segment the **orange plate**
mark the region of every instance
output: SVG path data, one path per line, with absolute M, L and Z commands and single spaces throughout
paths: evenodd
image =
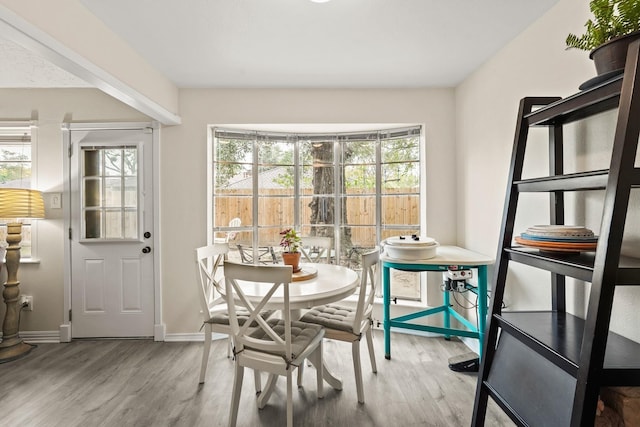
M 597 248 L 597 243 L 585 243 L 565 242 L 557 241 L 559 242 L 547 241 L 535 241 L 526 239 L 516 236 L 514 239 L 518 244 L 542 250 L 550 251 L 569 252 L 593 251 Z

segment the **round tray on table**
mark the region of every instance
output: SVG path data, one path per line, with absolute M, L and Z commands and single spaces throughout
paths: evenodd
M 301 271 L 295 272 L 293 273 L 292 278 L 293 282 L 307 280 L 313 278 L 317 276 L 317 270 L 314 266 L 303 265 L 300 270 Z

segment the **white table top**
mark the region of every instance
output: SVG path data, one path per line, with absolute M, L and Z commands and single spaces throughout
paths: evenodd
M 429 265 L 456 265 L 469 266 L 488 265 L 494 263 L 494 259 L 485 255 L 466 249 L 455 246 L 438 246 L 435 257 L 423 260 L 409 260 L 392 258 L 383 253 L 381 260 L 383 261 L 404 264 Z
M 290 309 L 306 309 L 318 305 L 339 301 L 354 293 L 359 283 L 359 278 L 356 272 L 346 267 L 327 264 L 309 264 L 318 270 L 317 276 L 308 280 L 292 282 L 289 286 L 290 304 Z M 273 284 L 249 282 L 239 282 L 243 290 L 248 297 L 262 298 L 266 294 Z M 276 309 L 282 308 L 283 302 L 283 290 L 281 286 L 270 300 L 267 308 Z M 300 263 L 302 269 L 306 264 Z

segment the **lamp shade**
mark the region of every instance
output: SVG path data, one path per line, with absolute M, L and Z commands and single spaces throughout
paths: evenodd
M 30 219 L 44 218 L 45 211 L 43 197 L 41 191 L 27 189 L 15 188 L 0 188 L 0 218 L 19 218 Z

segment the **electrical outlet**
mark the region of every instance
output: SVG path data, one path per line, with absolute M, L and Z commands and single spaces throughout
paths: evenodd
M 21 295 L 20 298 L 20 305 L 24 311 L 33 311 L 33 297 L 28 295 Z

